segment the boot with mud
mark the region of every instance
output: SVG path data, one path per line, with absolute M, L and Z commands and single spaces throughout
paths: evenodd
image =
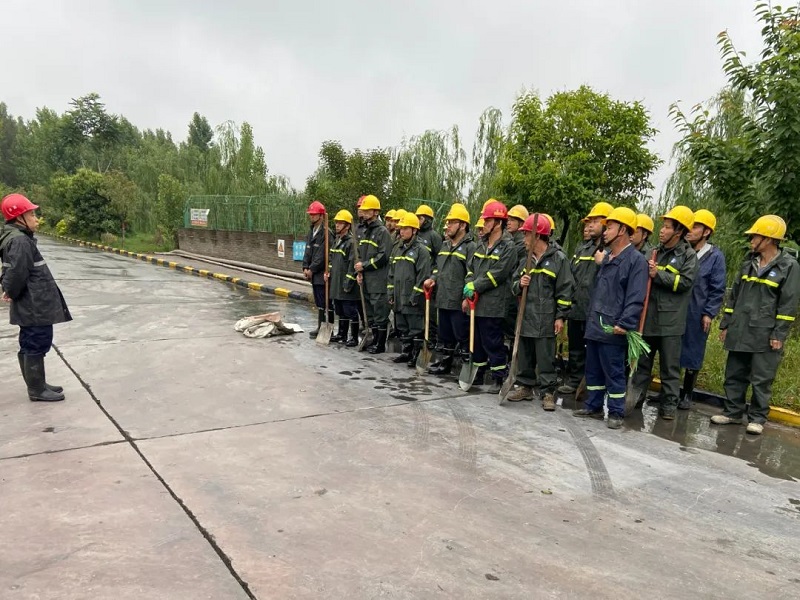
M 595 411 L 590 410 L 585 408 L 581 408 L 573 411 L 573 416 L 581 418 L 590 418 L 599 420 L 603 420 L 605 415 L 603 410 Z
M 359 321 L 351 321 L 349 329 L 350 329 L 349 336 L 345 344 L 346 347 L 357 347 L 359 342 Z
M 405 338 L 401 338 L 401 353 L 390 360 L 395 363 L 399 364 L 408 362 L 411 356 L 413 347 L 412 345 L 412 341 Z
M 348 330 L 350 325 L 350 320 L 340 318 L 338 324 L 338 328 L 337 333 L 330 337 L 330 343 L 343 343 L 347 341 Z
M 491 383 L 489 388 L 487 390 L 487 394 L 499 394 L 501 390 L 504 379 L 502 378 L 498 378 L 493 376 L 491 379 Z
M 24 379 L 25 379 L 24 355 L 20 351 L 18 354 L 18 359 L 21 372 Z M 45 387 L 50 391 L 58 393 L 63 393 L 63 387 L 50 384 L 46 382 Z
M 531 401 L 533 400 L 533 392 L 532 388 L 524 385 L 519 385 L 508 394 L 506 400 L 510 402 Z
M 24 378 L 28 388 L 28 394 L 31 401 L 53 402 L 62 401 L 66 398 L 63 393 L 52 391 L 46 388 L 46 382 L 44 362 L 44 355 L 24 355 L 23 363 L 24 367 Z
M 316 339 L 321 325 L 325 320 L 325 309 L 318 309 L 318 321 L 316 329 L 309 332 L 309 337 L 312 339 Z
M 428 368 L 428 373 L 434 375 L 447 375 L 451 373 L 454 360 L 455 349 L 451 348 L 445 348 L 442 353 L 440 361 L 434 363 Z
M 554 397 L 552 393 L 546 393 L 542 400 L 542 404 L 543 410 L 548 411 L 556 411 L 556 405 Z
M 369 347 L 368 352 L 370 354 L 381 354 L 385 352 L 386 348 L 387 333 L 387 329 L 382 329 L 372 330 L 376 336 L 376 341 L 375 345 Z

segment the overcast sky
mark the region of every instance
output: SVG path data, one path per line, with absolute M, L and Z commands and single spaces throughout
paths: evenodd
M 660 131 L 653 148 L 666 160 L 677 136 L 667 116 L 670 103 L 681 99 L 688 107 L 715 94 L 725 84 L 715 36 L 728 28 L 738 47 L 754 57 L 760 49 L 759 29 L 753 14 L 754 0 L 493 0 L 403 0 L 391 2 L 358 0 L 160 0 L 98 1 L 2 0 L 0 14 L 3 23 L 0 95 L 12 114 L 32 119 L 36 107 L 46 106 L 64 112 L 70 99 L 93 91 L 100 93 L 110 112 L 123 114 L 141 129 L 165 128 L 182 141 L 194 110 L 206 116 L 214 126 L 227 119 L 251 122 L 271 172 L 286 174 L 299 189 L 316 166 L 319 146 L 326 139 L 339 139 L 347 148 L 389 147 L 408 136 L 457 124 L 470 148 L 480 113 L 488 106 L 499 107 L 507 117 L 514 98 L 523 87 L 536 89 L 543 95 L 588 84 L 619 99 L 640 100 L 650 109 L 654 126 Z M 663 168 L 654 181 L 659 187 L 667 171 Z

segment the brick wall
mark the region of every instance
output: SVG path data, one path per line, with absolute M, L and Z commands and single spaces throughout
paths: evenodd
M 181 229 L 178 236 L 179 248 L 185 251 L 225 259 L 252 263 L 268 267 L 298 272 L 302 272 L 302 262 L 292 260 L 292 245 L 295 240 L 294 236 L 259 232 L 223 231 L 200 229 Z M 277 239 L 285 239 L 285 258 L 279 258 L 277 251 Z M 305 241 L 305 238 L 298 238 L 298 241 Z

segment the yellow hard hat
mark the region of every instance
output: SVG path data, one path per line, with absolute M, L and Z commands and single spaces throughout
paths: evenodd
M 345 222 L 352 225 L 353 220 L 353 216 L 351 212 L 347 210 L 341 210 L 336 213 L 334 220 L 335 221 Z
M 484 220 L 481 216 L 476 223 L 476 228 L 479 229 L 483 228 L 485 224 Z
M 419 230 L 420 224 L 419 219 L 414 213 L 406 212 L 399 221 L 398 226 L 402 228 L 403 227 L 411 227 Z
M 552 216 L 548 215 L 550 214 L 543 213 L 543 215 L 547 218 L 550 223 L 551 231 L 555 231 L 556 227 L 555 222 Z
M 483 205 L 481 212 L 485 209 L 488 205 L 489 204 L 493 202 L 497 202 L 497 200 L 493 198 L 489 198 Z
M 607 218 L 610 213 L 612 212 L 614 207 L 608 202 L 601 201 L 595 204 L 587 216 L 583 219 L 586 220 L 597 217 Z
M 446 217 L 445 216 L 445 221 L 454 220 L 459 220 L 470 224 L 470 217 L 469 213 L 467 209 L 464 204 L 458 203 L 454 203 L 451 207 Z
M 758 235 L 778 240 L 784 240 L 786 232 L 786 223 L 782 218 L 776 215 L 765 215 L 757 219 L 751 228 L 744 233 L 750 235 Z
M 663 214 L 662 219 L 671 219 L 683 225 L 687 230 L 691 230 L 694 223 L 694 212 L 688 207 L 682 205 L 678 205 L 670 209 L 664 216 Z
M 396 209 L 394 215 L 393 219 L 397 221 L 401 220 L 407 213 L 408 212 L 403 209 Z
M 652 234 L 655 227 L 653 219 L 649 215 L 641 213 L 636 216 L 637 225 L 636 226 L 645 230 Z
M 514 205 L 508 212 L 508 216 L 511 217 L 516 218 L 524 222 L 528 218 L 529 214 L 527 208 L 522 205 Z
M 415 213 L 418 216 L 423 215 L 429 217 L 433 219 L 434 217 L 434 212 L 430 206 L 423 204 L 418 207 Z
M 388 220 L 391 219 L 395 219 L 395 215 L 396 211 L 395 209 L 391 209 L 385 213 L 384 218 L 384 219 Z
M 694 214 L 694 224 L 700 224 L 708 228 L 713 232 L 715 230 L 717 221 L 715 215 L 707 209 L 698 209 Z
M 373 195 L 366 195 L 360 207 L 358 207 L 362 210 L 380 210 L 381 207 L 379 199 Z
M 625 207 L 615 207 L 606 218 L 606 221 L 615 221 L 635 230 L 638 222 L 636 213 L 632 209 Z

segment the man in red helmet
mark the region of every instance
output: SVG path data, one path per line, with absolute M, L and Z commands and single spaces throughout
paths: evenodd
M 314 298 L 318 311 L 318 323 L 317 328 L 308 334 L 312 339 L 316 338 L 321 324 L 325 322 L 327 308 L 327 316 L 329 324 L 334 322 L 334 314 L 331 306 L 325 307 L 325 242 L 324 219 L 326 212 L 324 205 L 318 201 L 314 201 L 309 206 L 307 210 L 311 223 L 302 265 L 304 275 L 312 284 Z
M 482 214 L 484 222 L 484 237 L 476 249 L 469 264 L 463 294 L 469 300 L 477 293 L 479 297 L 475 309 L 475 341 L 472 363 L 480 366 L 473 386 L 481 386 L 487 368 L 490 372 L 492 383 L 488 393 L 499 393 L 508 371 L 507 350 L 504 344 L 503 324 L 508 308 L 511 291 L 511 278 L 517 262 L 517 254 L 513 239 L 506 229 L 508 217 L 507 207 L 499 201 L 493 200 L 487 203 Z M 464 299 L 461 310 L 468 311 L 468 303 Z
M 10 302 L 10 324 L 20 326 L 18 359 L 31 401 L 64 401 L 63 388 L 46 384 L 44 358 L 52 345 L 54 324 L 70 321 L 72 318 L 62 295 L 47 265 L 37 247 L 34 234 L 40 225 L 34 211 L 39 208 L 20 194 L 11 194 L 3 199 L 0 206 L 6 225 L 0 229 L 0 259 L 2 263 L 2 274 L 0 278 L 4 301 Z

